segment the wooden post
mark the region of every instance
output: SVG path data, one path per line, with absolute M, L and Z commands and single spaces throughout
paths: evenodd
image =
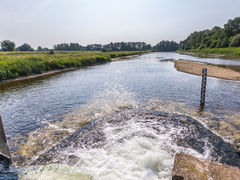
M 4 128 L 1 117 L 0 115 L 0 161 L 8 161 L 6 162 L 11 163 L 11 156 L 8 145 L 6 135 L 4 129 Z
M 201 108 L 204 108 L 205 102 L 206 87 L 207 79 L 207 68 L 203 68 L 202 71 L 202 79 L 201 90 L 200 105 Z

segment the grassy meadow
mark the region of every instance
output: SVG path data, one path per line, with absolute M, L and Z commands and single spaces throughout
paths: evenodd
M 110 62 L 112 58 L 141 54 L 147 51 L 131 51 L 111 52 L 89 51 L 57 51 L 52 55 L 49 54 L 49 52 L 39 51 L 23 52 L 17 51 L 12 52 L 0 52 L 0 82 L 6 80 L 15 79 L 19 77 L 28 76 L 36 74 L 40 74 L 46 72 L 54 70 L 59 70 L 69 68 L 74 68 L 102 63 Z

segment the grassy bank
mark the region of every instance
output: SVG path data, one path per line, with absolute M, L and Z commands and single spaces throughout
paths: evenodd
M 19 77 L 28 76 L 36 74 L 40 74 L 46 72 L 54 70 L 59 70 L 69 68 L 74 68 L 92 65 L 102 63 L 110 62 L 112 57 L 113 58 L 127 56 L 141 54 L 147 51 L 142 51 L 110 52 L 88 51 L 58 51 L 51 55 L 47 52 L 39 52 L 36 51 L 32 52 L 0 52 L 0 82 L 5 80 L 14 79 Z
M 240 47 L 231 47 L 227 48 L 212 48 L 196 49 L 192 49 L 185 51 L 178 51 L 181 52 L 196 53 L 198 55 L 223 55 L 223 57 L 236 58 L 240 58 Z

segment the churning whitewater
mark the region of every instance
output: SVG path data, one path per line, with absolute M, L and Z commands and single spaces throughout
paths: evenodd
M 64 121 L 70 122 L 68 118 L 74 118 L 75 121 L 90 120 L 87 124 L 52 147 L 48 151 L 33 158 L 29 167 L 21 170 L 21 179 L 64 179 L 69 177 L 87 179 L 170 179 L 174 160 L 174 155 L 178 152 L 184 152 L 195 156 L 214 160 L 240 166 L 234 158 L 238 158 L 234 149 L 227 143 L 191 116 L 183 115 L 181 113 L 188 110 L 189 114 L 197 114 L 197 112 L 191 112 L 187 109 L 180 103 L 168 102 L 152 99 L 144 103 L 135 101 L 134 94 L 121 89 L 121 91 L 115 90 L 106 90 L 102 93 L 94 97 L 87 107 L 83 107 L 74 111 L 61 122 L 66 125 Z M 69 123 L 65 130 L 74 129 L 74 126 Z M 41 132 L 45 132 L 43 128 Z M 224 153 L 228 150 L 228 154 Z

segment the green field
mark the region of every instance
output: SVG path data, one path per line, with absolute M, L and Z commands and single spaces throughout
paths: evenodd
M 231 47 L 227 48 L 211 48 L 197 49 L 193 49 L 185 51 L 179 51 L 182 52 L 191 52 L 196 53 L 200 55 L 202 54 L 203 55 L 213 55 L 211 54 L 220 55 L 224 55 L 225 57 L 236 58 L 240 58 L 240 47 Z
M 14 79 L 24 76 L 28 76 L 36 74 L 40 74 L 48 71 L 79 67 L 87 66 L 96 64 L 110 62 L 112 57 L 113 58 L 132 55 L 142 54 L 147 51 L 131 51 L 111 52 L 89 51 L 55 51 L 54 55 L 50 55 L 49 52 L 40 52 L 36 51 L 28 52 L 23 52 L 15 51 L 13 52 L 0 52 L 0 82 L 5 80 Z

